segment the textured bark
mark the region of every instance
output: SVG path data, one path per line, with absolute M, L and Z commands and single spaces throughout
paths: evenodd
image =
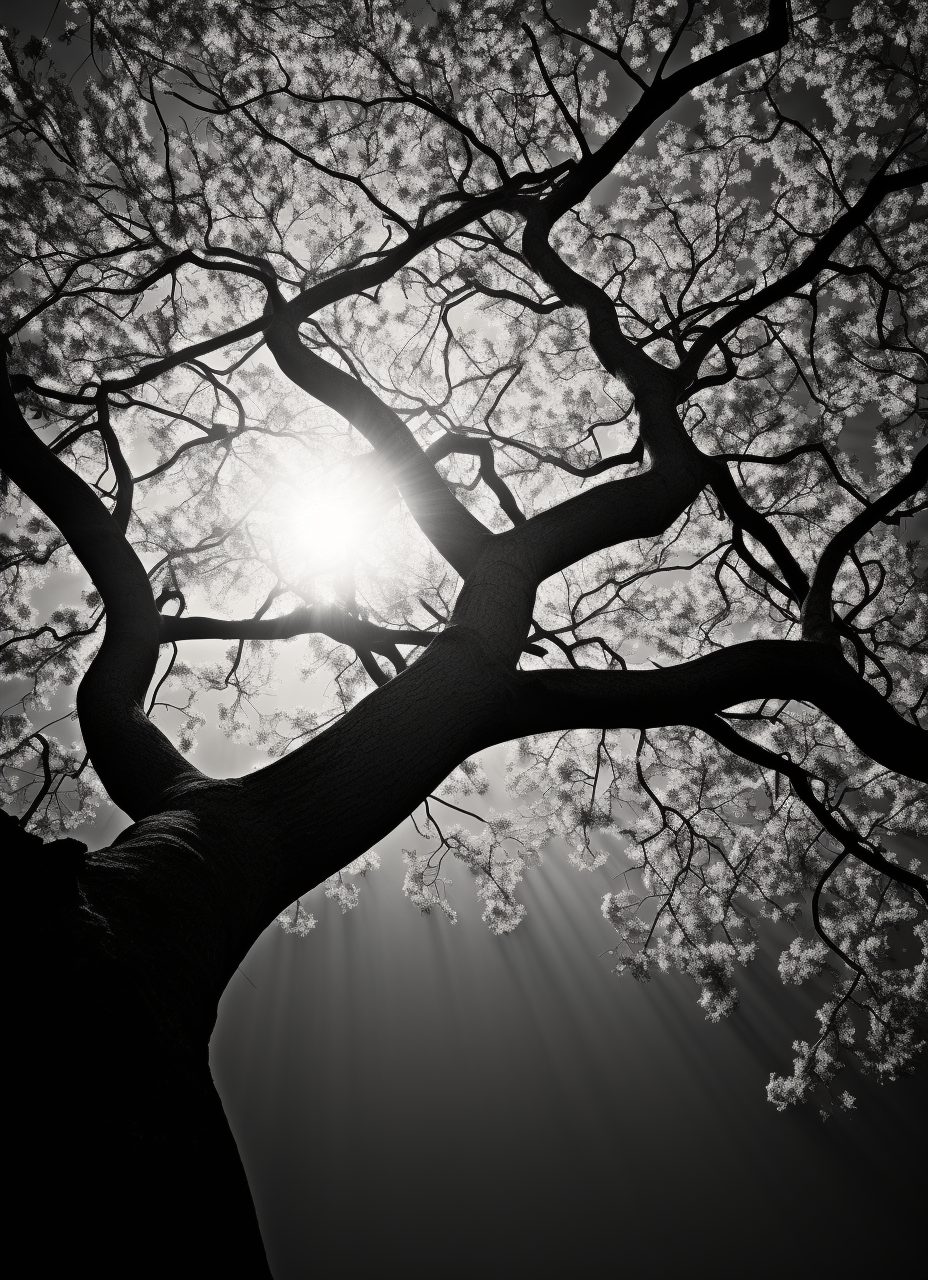
M 755 642 L 666 672 L 517 674 L 495 656 L 476 628 L 458 624 L 439 636 L 414 666 L 360 703 L 343 721 L 299 750 L 239 782 L 187 781 L 176 786 L 158 811 L 127 830 L 112 847 L 89 856 L 79 878 L 80 898 L 53 902 L 38 942 L 35 979 L 25 995 L 31 1024 L 23 1085 L 31 1101 L 37 1169 L 50 1148 L 76 1151 L 69 1166 L 56 1165 L 56 1180 L 67 1182 L 67 1229 L 60 1239 L 62 1269 L 73 1253 L 74 1234 L 108 1242 L 110 1257 L 94 1252 L 97 1276 L 257 1276 L 267 1275 L 242 1170 L 208 1075 L 207 1048 L 221 992 L 257 935 L 286 905 L 388 833 L 459 761 L 483 746 L 520 734 L 576 725 L 641 727 L 690 719 L 760 694 L 805 696 L 841 716 L 850 736 L 889 765 L 926 777 L 923 759 L 911 753 L 918 730 L 899 721 L 874 692 L 872 707 L 859 694 L 866 687 L 827 645 Z M 365 779 L 365 805 L 356 804 L 358 777 Z M 855 685 L 858 705 L 846 710 Z

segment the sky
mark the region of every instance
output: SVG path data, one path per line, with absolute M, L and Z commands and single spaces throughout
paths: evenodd
M 841 1076 L 838 1084 L 858 1096 L 857 1111 L 823 1122 L 809 1109 L 778 1114 L 763 1096 L 769 1073 L 789 1071 L 791 1040 L 814 1036 L 815 987 L 786 991 L 776 976 L 776 954 L 785 941 L 769 931 L 761 957 L 739 980 L 742 1008 L 719 1027 L 705 1022 L 694 984 L 674 974 L 643 985 L 612 975 L 607 951 L 616 936 L 598 912 L 602 895 L 614 887 L 608 868 L 579 874 L 551 853 L 521 886 L 529 917 L 512 935 L 490 935 L 465 870 L 451 872 L 458 923 L 420 915 L 402 896 L 401 848 L 412 841 L 408 822 L 378 846 L 384 866 L 363 879 L 359 906 L 344 916 L 319 887 L 303 900 L 320 925 L 303 940 L 271 926 L 260 936 L 224 995 L 211 1045 L 211 1067 L 249 1175 L 275 1280 L 394 1269 L 408 1276 L 552 1272 L 556 1267 L 583 1276 L 629 1269 L 655 1276 L 750 1273 L 757 1277 L 888 1268 L 916 1244 L 924 1203 L 917 1199 L 916 1160 L 928 1128 L 928 1068 L 890 1088 Z M 195 762 L 217 776 L 241 773 L 255 762 L 248 750 L 206 733 Z M 51 5 L 3 4 L 3 20 L 42 35 Z M 112 839 L 125 820 L 114 810 L 95 834 L 95 844 Z M 498 779 L 504 748 L 487 754 L 490 776 Z
M 789 1069 L 791 1040 L 813 1032 L 814 989 L 785 990 L 775 973 L 774 940 L 767 936 L 765 954 L 739 980 L 742 1008 L 718 1027 L 705 1022 L 693 982 L 665 975 L 645 985 L 612 975 L 607 951 L 616 937 L 597 909 L 611 885 L 608 869 L 581 874 L 553 855 L 527 874 L 519 893 L 529 915 L 512 935 L 494 938 L 480 920 L 473 888 L 459 869 L 451 892 L 459 923 L 420 915 L 400 894 L 402 832 L 378 845 L 384 865 L 363 880 L 359 905 L 344 917 L 319 888 L 303 900 L 320 923 L 304 940 L 271 927 L 259 938 L 223 997 L 211 1047 L 211 1066 L 250 1178 L 275 1280 L 400 1268 L 405 1275 L 597 1274 L 629 1269 L 654 1275 L 810 1275 L 818 1265 L 856 1276 L 917 1245 L 916 1224 L 924 1219 L 915 1173 L 928 1121 L 926 1071 L 887 1088 L 839 1077 L 858 1098 L 858 1111 L 823 1122 L 810 1110 L 777 1113 L 764 1097 L 769 1074 Z

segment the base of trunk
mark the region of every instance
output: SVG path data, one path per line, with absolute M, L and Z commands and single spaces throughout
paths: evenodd
M 196 1023 L 169 1015 L 173 982 L 179 1006 L 195 987 L 195 973 L 182 982 L 174 975 L 162 991 L 143 973 L 137 955 L 120 958 L 118 945 L 100 916 L 87 926 L 88 911 L 66 905 L 40 912 L 40 925 L 24 937 L 16 985 L 16 1022 L 12 1121 L 19 1126 L 19 1149 L 7 1167 L 15 1183 L 14 1229 L 20 1237 L 18 1277 L 114 1280 L 271 1280 L 245 1173 L 208 1068 L 208 1042 L 212 1020 L 206 1000 Z

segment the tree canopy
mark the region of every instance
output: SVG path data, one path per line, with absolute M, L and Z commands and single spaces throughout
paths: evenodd
M 887 1080 L 908 1069 L 922 1044 L 928 935 L 925 874 L 893 837 L 928 837 L 924 720 L 928 622 L 919 513 L 925 509 L 926 85 L 928 9 L 901 2 L 601 0 L 589 10 L 530 0 L 453 0 L 420 9 L 384 1 L 94 0 L 61 37 L 88 55 L 75 79 L 49 42 L 3 34 L 3 466 L 4 782 L 7 807 L 28 830 L 52 841 L 88 821 L 105 796 L 145 827 L 211 786 L 190 760 L 208 694 L 224 732 L 261 746 L 273 761 L 242 782 L 285 855 L 248 875 L 266 878 L 236 947 L 275 917 L 297 934 L 313 927 L 297 898 L 322 880 L 349 910 L 372 844 L 423 803 L 425 847 L 409 853 L 405 890 L 414 906 L 455 916 L 445 858 L 473 871 L 490 929 L 505 934 L 522 920 L 517 884 L 543 848 L 565 848 L 579 870 L 611 863 L 617 879 L 601 910 L 615 928 L 617 973 L 686 972 L 713 1021 L 737 1007 L 737 978 L 766 922 L 788 921 L 795 932 L 779 963 L 783 982 L 828 979 L 828 993 L 788 1075 L 771 1077 L 771 1101 L 852 1105 L 835 1072 L 849 1060 Z M 480 750 L 513 740 L 511 812 L 454 826 L 481 788 Z M 296 645 L 303 674 L 330 672 L 327 706 L 290 706 L 274 688 Z M 224 661 L 185 662 L 184 641 L 228 641 Z M 320 815 L 335 775 L 362 812 Z M 131 831 L 101 862 L 113 876 L 133 851 Z

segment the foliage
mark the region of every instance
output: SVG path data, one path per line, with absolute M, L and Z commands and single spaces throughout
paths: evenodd
M 78 89 L 47 42 L 4 36 L 3 297 L 12 384 L 37 433 L 111 508 L 145 566 L 163 616 L 163 657 L 145 710 L 189 753 L 208 711 L 226 733 L 282 757 L 313 738 L 407 668 L 453 618 L 460 579 L 398 459 L 413 439 L 466 512 L 497 535 L 600 490 L 622 507 L 615 480 L 661 472 L 673 450 L 703 472 L 677 510 L 610 537 L 597 536 L 539 587 L 519 671 L 629 673 L 681 666 L 752 641 L 830 643 L 898 725 L 918 726 L 924 714 L 928 622 L 916 443 L 923 434 L 926 269 L 923 180 L 928 9 L 902 2 L 760 4 L 603 0 L 572 30 L 557 5 L 456 0 L 419 11 L 382 0 L 346 3 L 95 0 L 68 25 L 65 44 L 93 57 Z M 514 894 L 523 871 L 561 840 L 578 869 L 610 865 L 618 883 L 601 908 L 616 931 L 615 969 L 645 980 L 655 968 L 689 974 L 712 1021 L 737 1007 L 736 971 L 755 956 L 758 929 L 778 922 L 793 932 L 779 960 L 783 982 L 826 984 L 816 1042 L 797 1041 L 793 1076 L 770 1078 L 777 1107 L 818 1096 L 852 1105 L 830 1082 L 848 1060 L 886 1080 L 908 1069 L 923 1040 L 926 931 L 915 860 L 903 880 L 892 837 L 928 837 L 924 779 L 861 748 L 850 697 L 845 720 L 778 678 L 767 696 L 657 715 L 523 736 L 512 770 L 513 812 L 443 830 L 426 802 L 427 853 L 408 851 L 404 891 L 415 906 L 454 917 L 441 867 L 448 853 L 473 874 L 489 928 L 506 934 L 525 914 Z M 99 647 L 105 608 L 55 524 L 13 485 L 3 493 L 3 675 L 10 691 L 2 738 L 5 796 L 36 832 L 50 835 L 90 819 L 104 792 L 79 738 L 68 694 Z M 390 427 L 335 393 L 314 364 L 300 381 L 269 334 L 274 314 L 298 324 L 301 348 L 372 392 Z M 326 706 L 294 707 L 277 698 L 283 637 L 300 647 L 302 676 L 331 675 Z M 672 446 L 648 415 L 655 369 L 670 378 L 684 431 Z M 666 85 L 741 40 L 757 50 L 672 94 Z M 232 641 L 221 661 L 181 662 L 178 646 L 197 635 Z M 481 788 L 467 760 L 438 794 L 447 803 Z M 325 890 L 346 912 L 357 902 L 358 885 L 337 875 Z M 303 937 L 316 923 L 297 901 L 278 920 Z M 191 625 L 210 611 L 240 629 Z

